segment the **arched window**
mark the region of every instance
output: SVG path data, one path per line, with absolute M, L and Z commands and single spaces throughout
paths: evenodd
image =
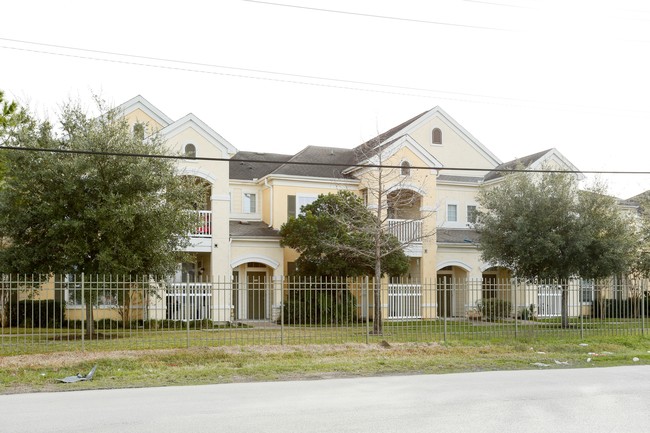
M 409 176 L 410 174 L 410 170 L 411 166 L 409 162 L 407 161 L 403 161 L 401 164 L 401 175 L 405 176 Z
M 432 143 L 435 144 L 442 144 L 442 133 L 440 129 L 438 128 L 434 128 L 432 132 Z
M 189 143 L 185 145 L 185 157 L 188 158 L 196 158 L 196 148 L 193 144 Z

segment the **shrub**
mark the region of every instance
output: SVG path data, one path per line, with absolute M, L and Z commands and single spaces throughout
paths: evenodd
M 65 318 L 65 303 L 53 300 L 14 300 L 4 305 L 6 315 L 9 319 L 10 326 L 23 326 L 44 328 L 61 326 Z
M 122 327 L 122 321 L 113 320 L 111 319 L 106 318 L 104 319 L 100 319 L 96 321 L 95 322 L 95 329 L 99 330 L 100 329 L 105 330 L 118 329 Z
M 285 324 L 342 324 L 353 323 L 358 320 L 357 313 L 357 305 L 356 298 L 346 289 L 314 289 L 307 288 L 303 289 L 293 289 L 289 291 L 285 301 L 282 313 Z
M 521 320 L 535 320 L 536 318 L 535 308 L 535 304 L 530 304 L 529 307 L 521 307 L 518 312 L 517 314 L 517 318 Z
M 485 320 L 492 321 L 509 317 L 512 309 L 512 305 L 510 301 L 494 298 L 484 299 L 477 301 L 477 307 L 481 313 L 482 316 Z

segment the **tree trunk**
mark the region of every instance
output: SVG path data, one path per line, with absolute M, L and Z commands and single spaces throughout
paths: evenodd
M 374 302 L 373 335 L 382 335 L 383 333 L 382 313 L 381 302 L 381 278 L 380 261 L 377 261 L 375 266 L 374 289 L 374 297 L 373 304 Z
M 93 308 L 93 304 L 90 299 L 87 299 L 85 303 L 86 307 L 86 336 L 92 339 L 94 332 Z

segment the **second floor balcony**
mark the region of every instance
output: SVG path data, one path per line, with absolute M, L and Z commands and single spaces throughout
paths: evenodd
M 206 210 L 201 210 L 199 211 L 193 211 L 196 215 L 197 222 L 194 228 L 190 234 L 191 237 L 210 238 L 212 234 L 212 211 Z
M 388 232 L 394 235 L 404 246 L 405 255 L 412 257 L 421 257 L 423 252 L 422 243 L 422 220 L 394 219 L 388 219 L 386 222 Z

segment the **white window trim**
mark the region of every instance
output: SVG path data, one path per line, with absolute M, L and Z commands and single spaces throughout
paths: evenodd
M 412 165 L 408 159 L 402 159 L 399 165 L 400 165 L 400 176 L 404 177 L 410 177 L 411 175 Z M 404 175 L 403 172 L 403 164 L 405 163 L 409 164 L 408 165 L 409 174 L 408 175 Z
M 476 210 L 477 213 L 479 208 L 477 204 L 473 202 L 468 202 L 465 207 L 465 211 L 466 215 L 465 216 L 465 220 L 467 224 L 474 224 L 477 222 L 470 222 L 469 219 L 469 209 L 467 209 L 471 206 L 474 206 Z
M 302 206 L 304 206 L 308 204 L 310 204 L 318 198 L 318 195 L 310 194 L 300 194 L 300 193 L 295 195 L 296 197 L 296 215 L 294 216 L 298 217 L 301 213 L 302 214 L 301 210 Z M 301 205 L 300 202 L 301 199 L 311 199 L 310 203 L 308 203 Z
M 454 202 L 447 202 L 446 204 L 446 208 L 445 221 L 449 223 L 458 223 L 459 221 L 459 207 L 458 203 Z M 454 220 L 450 220 L 449 217 L 449 211 L 451 206 L 455 206 L 456 210 L 456 219 Z
M 260 213 L 259 206 L 259 195 L 257 191 L 255 190 L 244 190 L 242 191 L 241 200 L 241 213 L 245 215 L 257 215 Z M 245 209 L 245 204 L 247 201 L 246 195 L 249 194 L 253 194 L 255 197 L 255 212 L 247 211 Z

